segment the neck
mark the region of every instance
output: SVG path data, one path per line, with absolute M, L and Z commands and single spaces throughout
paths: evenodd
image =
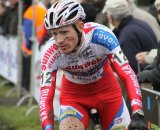
M 121 21 L 117 20 L 113 20 L 112 23 L 115 27 L 115 28 L 119 28 L 118 27 Z
M 72 52 L 77 52 L 78 50 L 82 45 L 82 39 L 80 43 L 77 43 L 77 45 Z

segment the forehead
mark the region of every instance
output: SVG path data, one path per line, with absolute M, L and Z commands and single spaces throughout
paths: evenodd
M 72 25 L 69 25 L 65 26 L 57 28 L 50 29 L 50 32 L 56 32 L 63 31 L 67 31 L 72 29 Z

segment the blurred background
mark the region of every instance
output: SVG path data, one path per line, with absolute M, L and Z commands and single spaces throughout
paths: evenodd
M 47 41 L 51 36 L 49 32 L 45 29 L 43 21 L 44 16 L 46 11 L 52 4 L 59 0 L 0 0 L 0 130 L 40 130 L 41 128 L 39 117 L 38 108 L 39 95 L 40 73 L 40 63 L 41 55 L 43 48 Z M 157 130 L 160 129 L 160 107 L 159 98 L 160 94 L 158 92 L 154 92 L 147 89 L 141 90 L 145 96 L 144 101 L 147 105 L 145 107 L 146 117 L 145 121 L 151 129 Z M 82 5 L 87 15 L 86 22 L 97 22 L 105 25 L 110 27 L 108 21 L 107 17 L 102 12 L 106 0 L 78 0 Z M 154 4 L 155 0 L 136 0 L 135 3 L 138 7 L 153 15 L 159 24 L 159 20 L 157 17 L 156 10 Z M 56 91 L 54 100 L 55 112 L 55 120 L 56 124 L 55 129 L 58 130 L 58 123 L 57 118 L 59 111 L 59 96 L 61 85 L 61 77 L 63 74 L 63 72 L 59 70 Z M 93 130 L 92 126 L 87 130 Z M 153 108 L 156 111 L 152 111 Z M 154 113 L 154 117 L 152 116 Z

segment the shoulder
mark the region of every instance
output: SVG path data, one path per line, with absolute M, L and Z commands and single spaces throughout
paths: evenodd
M 86 34 L 90 32 L 93 32 L 94 30 L 101 29 L 108 31 L 110 31 L 110 29 L 108 27 L 98 23 L 91 22 L 87 22 L 86 24 L 85 22 L 84 29 L 84 33 Z
M 132 20 L 126 23 L 126 24 L 121 31 L 123 34 L 131 34 L 133 33 L 136 34 L 134 33 L 141 34 L 142 30 L 143 32 L 148 30 L 149 29 L 147 23 L 144 22 L 144 21 L 134 18 Z
M 41 60 L 41 64 L 42 70 L 50 69 L 52 69 L 50 68 L 55 69 L 57 65 L 56 64 L 57 59 L 61 54 L 59 49 L 54 39 L 52 37 L 45 45 L 45 46 L 42 52 Z
M 136 18 L 133 18 L 131 22 L 129 24 L 130 26 L 134 26 L 136 28 L 133 28 L 133 30 L 140 29 L 147 31 L 148 30 L 152 30 L 150 26 L 144 21 Z
M 85 23 L 85 28 L 84 30 L 85 34 L 90 33 L 91 41 L 91 43 L 99 45 L 104 47 L 111 51 L 112 50 L 118 46 L 119 46 L 119 43 L 116 37 L 112 31 L 107 27 L 103 25 L 96 23 L 91 22 L 86 24 Z
M 43 49 L 42 54 L 42 58 L 48 56 L 46 57 L 50 57 L 50 56 L 55 54 L 59 52 L 59 49 L 54 39 L 52 38 L 47 42 L 46 43 Z

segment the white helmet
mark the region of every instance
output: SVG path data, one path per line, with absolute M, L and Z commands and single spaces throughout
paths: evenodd
M 82 6 L 77 1 L 73 0 L 61 0 L 57 2 L 52 5 L 47 11 L 46 15 L 44 19 L 45 25 L 47 29 L 57 28 L 63 26 L 76 23 L 80 18 L 81 20 L 85 19 L 86 15 Z

